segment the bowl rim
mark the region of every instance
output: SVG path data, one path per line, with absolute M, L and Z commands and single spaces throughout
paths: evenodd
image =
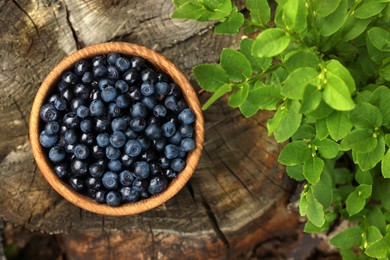
M 29 129 L 29 133 L 32 152 L 35 160 L 44 177 L 55 190 L 64 198 L 79 207 L 92 212 L 104 215 L 119 216 L 137 214 L 154 208 L 162 204 L 171 198 L 183 188 L 192 175 L 199 161 L 203 147 L 204 137 L 204 119 L 199 100 L 192 86 L 186 77 L 177 66 L 164 56 L 146 47 L 131 43 L 123 42 L 109 42 L 94 45 L 83 48 L 66 57 L 54 67 L 46 77 L 39 88 L 34 99 L 30 116 Z M 196 147 L 187 157 L 185 169 L 170 183 L 165 191 L 161 193 L 135 203 L 129 203 L 123 204 L 117 207 L 112 207 L 106 204 L 99 204 L 94 200 L 73 190 L 61 180 L 57 176 L 53 170 L 49 161 L 39 142 L 39 132 L 40 120 L 39 111 L 51 89 L 57 83 L 60 78 L 62 73 L 70 69 L 78 60 L 92 57 L 98 55 L 107 54 L 111 52 L 115 52 L 131 56 L 138 56 L 145 59 L 168 74 L 175 83 L 180 87 L 189 106 L 194 112 L 196 119 L 194 124 L 194 128 Z

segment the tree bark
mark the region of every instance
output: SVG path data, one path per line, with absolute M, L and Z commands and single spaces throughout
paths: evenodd
M 63 239 L 71 258 L 96 257 L 115 256 L 130 251 L 139 258 L 167 258 L 184 254 L 197 258 L 217 258 L 236 255 L 275 233 L 295 226 L 297 222 L 285 209 L 285 203 L 291 189 L 291 184 L 277 160 L 281 147 L 268 134 L 265 126 L 270 114 L 261 112 L 249 119 L 244 119 L 239 112 L 228 107 L 225 101 L 219 102 L 205 112 L 205 147 L 197 169 L 187 186 L 171 200 L 156 209 L 135 216 L 119 217 L 106 217 L 81 210 L 63 199 L 51 188 L 42 176 L 33 159 L 28 140 L 28 121 L 33 98 L 40 84 L 49 72 L 60 60 L 78 49 L 91 44 L 110 41 L 127 41 L 143 45 L 161 52 L 179 66 L 185 74 L 191 77 L 191 68 L 198 63 L 217 62 L 222 47 L 237 48 L 240 36 L 215 36 L 212 32 L 212 24 L 169 19 L 174 9 L 171 1 L 157 0 L 116 0 L 110 1 L 88 0 L 39 0 L 35 1 L 15 0 L 0 2 L 0 182 L 0 216 L 10 223 L 45 232 L 64 234 Z M 199 97 L 203 103 L 209 96 L 205 94 Z M 130 250 L 129 241 L 136 246 Z

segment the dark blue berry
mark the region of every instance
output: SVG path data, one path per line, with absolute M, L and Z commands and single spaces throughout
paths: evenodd
M 162 135 L 166 137 L 172 137 L 176 132 L 176 128 L 175 124 L 169 121 L 165 123 L 164 123 L 161 128 L 162 128 Z
M 114 147 L 110 145 L 111 146 L 106 147 L 106 155 L 108 159 L 113 160 L 118 159 L 120 157 L 121 153 L 119 149 Z
M 155 150 L 153 149 L 149 149 L 147 150 L 140 155 L 141 160 L 143 160 L 149 163 L 157 159 L 157 155 Z
M 140 143 L 142 148 L 142 151 L 146 151 L 150 147 L 151 143 L 150 139 L 143 135 L 139 135 L 141 136 L 137 137 L 137 139 Z
M 136 139 L 138 136 L 138 134 L 131 129 L 129 128 L 124 132 L 127 138 L 130 139 Z
M 148 191 L 151 195 L 155 195 L 160 193 L 167 189 L 167 181 L 161 176 L 153 176 L 155 177 L 151 178 L 148 189 Z
M 137 161 L 134 165 L 134 175 L 138 178 L 142 179 L 146 179 L 149 175 L 150 171 L 150 167 L 148 163 L 144 161 Z
M 115 87 L 120 91 L 118 92 L 125 93 L 129 90 L 129 85 L 123 80 L 117 80 L 115 84 Z
M 63 89 L 60 93 L 60 96 L 67 101 L 70 102 L 73 100 L 74 96 L 73 90 L 69 88 L 67 88 Z
M 106 195 L 106 203 L 111 206 L 115 207 L 120 205 L 121 201 L 121 197 L 120 193 L 119 193 L 115 191 L 109 191 Z
M 40 144 L 44 147 L 52 147 L 57 143 L 58 139 L 58 135 L 51 135 L 47 134 L 45 130 L 43 130 L 40 134 L 39 141 L 40 139 Z
M 147 96 L 149 97 L 144 97 L 141 101 L 149 110 L 153 110 L 155 108 L 156 104 L 157 103 L 155 98 L 152 96 Z
M 141 93 L 145 96 L 150 96 L 154 94 L 154 88 L 152 84 L 148 82 L 145 82 L 141 84 L 141 89 L 140 87 Z
M 118 117 L 121 113 L 121 108 L 115 103 L 109 103 L 107 113 L 111 118 Z
M 179 129 L 179 131 L 182 137 L 184 138 L 188 138 L 193 136 L 193 127 L 189 125 L 182 125 Z
M 78 128 L 80 123 L 80 119 L 78 118 L 76 113 L 72 112 L 69 113 L 67 113 L 63 118 L 63 122 L 61 123 L 69 129 L 74 129 Z
M 170 79 L 168 75 L 164 73 L 158 73 L 157 76 L 159 82 L 163 82 L 168 83 L 170 82 Z
M 110 139 L 109 134 L 105 133 L 101 133 L 97 135 L 96 140 L 96 141 L 98 145 L 99 146 L 104 148 L 110 145 Z
M 96 56 L 92 58 L 92 64 L 94 67 L 99 66 L 103 66 L 107 64 L 107 61 L 105 57 L 103 56 Z
M 111 79 L 117 80 L 119 77 L 119 72 L 116 67 L 112 66 L 108 66 L 107 69 L 107 76 L 110 80 Z
M 67 163 L 62 163 L 58 164 L 53 167 L 54 171 L 59 178 L 64 179 L 70 177 L 70 171 L 69 167 Z
M 77 141 L 77 135 L 75 131 L 73 130 L 68 130 L 64 132 L 64 138 L 66 142 L 66 143 L 71 144 L 75 144 Z
M 54 121 L 58 120 L 59 117 L 59 113 L 52 103 L 48 103 L 48 104 L 43 105 L 40 110 L 40 118 L 45 122 Z
M 56 94 L 51 95 L 48 99 L 48 103 L 53 103 L 54 106 L 54 101 L 58 98 L 60 97 Z
M 107 171 L 109 172 L 104 173 L 102 177 L 102 182 L 105 188 L 106 187 L 108 189 L 113 190 L 117 188 L 119 183 L 118 176 L 119 175 L 113 172 Z
M 146 122 L 145 119 L 141 118 L 137 118 L 132 120 L 131 119 L 130 125 L 131 129 L 135 132 L 140 132 L 144 130 L 146 126 Z
M 118 172 L 122 170 L 122 164 L 120 160 L 110 160 L 108 164 L 108 166 L 109 170 L 114 172 Z
M 80 137 L 80 141 L 85 144 L 90 145 L 92 145 L 94 143 L 95 139 L 95 135 L 91 132 L 87 133 L 82 133 Z
M 174 111 L 178 108 L 178 106 L 177 102 L 176 97 L 172 96 L 168 96 L 165 100 L 164 102 L 164 106 L 165 106 L 167 110 Z
M 98 85 L 100 90 L 103 90 L 107 88 L 108 87 L 114 87 L 115 83 L 115 81 L 113 79 L 103 78 L 99 80 Z
M 82 105 L 77 108 L 77 112 L 76 112 L 78 117 L 82 118 L 86 118 L 89 114 L 89 108 L 83 105 Z
M 82 178 L 73 177 L 69 179 L 69 183 L 71 188 L 76 191 L 80 191 L 84 190 L 85 186 L 85 184 Z
M 92 116 L 102 116 L 105 112 L 105 106 L 103 102 L 104 101 L 97 99 L 99 100 L 94 100 L 91 102 L 89 108 L 91 117 Z
M 157 82 L 157 84 L 155 86 L 157 94 L 161 96 L 165 96 L 169 94 L 170 90 L 170 85 L 165 82 Z
M 162 118 L 166 116 L 167 112 L 166 108 L 164 106 L 160 105 L 156 105 L 153 110 L 153 115 L 158 118 Z
M 69 87 L 69 84 L 67 83 L 62 80 L 57 84 L 57 88 L 59 92 L 61 92 L 65 89 Z
M 93 74 L 95 78 L 102 78 L 106 76 L 107 76 L 108 72 L 106 67 L 102 65 L 99 65 L 93 68 Z
M 111 86 L 109 86 L 107 87 L 101 91 L 101 97 L 105 102 L 109 102 L 114 101 L 118 94 L 116 88 Z
M 128 95 L 126 94 L 123 94 L 119 95 L 116 99 L 116 103 L 119 108 L 126 108 L 130 106 L 130 99 Z
M 177 172 L 181 172 L 185 167 L 186 166 L 186 162 L 183 159 L 179 158 L 175 158 L 177 159 L 173 159 L 171 163 L 171 169 Z
M 90 94 L 90 99 L 91 101 L 100 99 L 101 97 L 101 90 L 96 88 L 94 90 L 93 88 Z
M 75 112 L 76 112 L 79 107 L 85 105 L 86 103 L 86 101 L 80 98 L 75 98 L 71 101 L 70 106 L 71 110 Z
M 193 123 L 195 121 L 195 117 L 192 111 L 188 108 L 187 108 L 183 110 L 178 116 L 179 121 L 186 125 Z
M 105 197 L 106 195 L 106 191 L 102 190 L 98 190 L 100 191 L 96 191 L 95 196 L 95 200 L 99 203 L 104 203 L 106 202 Z
M 81 79 L 82 82 L 85 83 L 91 83 L 93 80 L 93 73 L 89 71 L 88 71 L 84 73 Z
M 110 117 L 106 116 L 103 116 L 95 118 L 94 127 L 95 131 L 99 132 L 103 132 L 107 131 L 110 127 L 111 123 Z
M 130 69 L 124 73 L 122 77 L 126 82 L 127 83 L 131 86 L 135 84 L 140 80 L 140 76 L 138 72 L 134 69 Z
M 145 130 L 145 134 L 149 139 L 153 140 L 160 139 L 162 136 L 162 131 L 160 127 L 156 124 L 151 124 L 147 126 Z
M 164 138 L 157 140 L 153 140 L 153 147 L 156 151 L 161 152 L 162 152 L 167 142 L 165 138 Z
M 183 110 L 188 108 L 188 106 L 185 100 L 183 99 L 182 99 L 177 102 L 178 106 L 178 108 L 173 112 L 176 114 L 178 114 L 183 111 Z
M 50 121 L 52 122 L 48 122 L 45 126 L 45 132 L 50 135 L 51 135 L 59 133 L 60 129 L 60 127 L 59 123 L 55 121 Z
M 90 119 L 84 119 L 84 120 L 80 122 L 80 128 L 82 132 L 86 133 L 91 132 L 93 127 L 92 120 Z
M 171 160 L 163 156 L 159 158 L 158 161 L 159 166 L 163 169 L 166 169 L 170 167 Z
M 180 148 L 180 149 L 186 152 L 189 152 L 194 150 L 196 146 L 194 139 L 190 138 L 185 138 L 181 141 Z
M 122 57 L 120 57 L 116 60 L 115 65 L 121 72 L 123 72 L 129 69 L 131 65 L 130 61 L 126 58 Z
M 89 70 L 90 70 L 91 66 L 91 65 L 88 61 L 83 59 L 84 60 L 79 60 L 74 66 L 74 70 L 75 74 L 82 76 L 80 75 L 82 75 Z
M 97 145 L 93 145 L 92 148 L 92 157 L 96 159 L 101 159 L 105 157 L 105 149 Z
M 139 57 L 132 57 L 130 61 L 131 63 L 131 67 L 139 71 L 143 69 L 145 66 L 145 60 Z
M 86 187 L 89 189 L 98 190 L 102 188 L 102 184 L 100 180 L 100 178 L 88 177 L 86 180 Z
M 139 198 L 139 192 L 135 191 L 136 190 L 129 188 L 131 187 L 122 187 L 120 190 L 121 195 L 122 199 L 122 201 L 127 202 L 136 202 Z
M 176 97 L 181 97 L 182 92 L 181 91 L 180 87 L 174 83 L 170 83 L 170 90 L 169 95 L 172 95 Z
M 136 157 L 132 157 L 132 156 L 126 154 L 122 154 L 121 159 L 120 157 L 123 166 L 126 167 L 132 167 L 136 160 L 137 160 Z
M 111 127 L 113 131 L 121 131 L 123 132 L 127 130 L 128 124 L 125 118 L 123 117 L 119 117 L 114 119 L 113 120 L 111 123 Z
M 55 146 L 50 149 L 49 154 L 48 156 L 50 160 L 54 163 L 58 163 L 64 160 L 66 155 L 65 152 L 65 151 L 62 147 L 56 146 Z
M 89 151 L 88 147 L 84 144 L 79 144 L 74 147 L 73 152 L 76 158 L 82 160 L 86 159 L 89 155 Z
M 150 172 L 152 175 L 156 175 L 161 173 L 161 168 L 157 162 L 151 162 L 150 165 Z
M 148 114 L 147 107 L 143 104 L 139 102 L 138 102 L 134 104 L 133 104 L 130 109 L 130 113 L 133 118 L 145 118 L 147 115 Z
M 128 140 L 125 145 L 124 148 L 124 153 L 132 157 L 136 157 L 137 156 L 141 153 L 142 149 L 141 143 L 137 140 Z
M 78 176 L 78 177 L 86 175 L 88 172 L 88 165 L 86 161 L 79 160 L 77 159 L 73 159 L 71 163 L 71 172 L 75 175 L 73 176 Z
M 107 60 L 108 64 L 115 65 L 116 60 L 120 57 L 120 54 L 116 53 L 109 53 L 107 56 Z
M 122 147 L 126 142 L 126 136 L 123 132 L 119 131 L 114 131 L 110 137 L 110 143 L 113 147 L 118 148 Z
M 173 136 L 169 138 L 169 142 L 175 145 L 180 145 L 181 141 L 182 141 L 182 137 L 180 132 L 178 130 Z
M 129 95 L 130 99 L 134 102 L 141 100 L 141 99 L 143 96 L 139 89 L 137 88 L 133 90 L 129 93 Z
M 133 182 L 131 188 L 138 192 L 141 192 L 145 190 L 148 186 L 148 181 L 143 179 L 140 179 L 136 178 Z
M 90 175 L 96 178 L 100 178 L 103 175 L 104 171 L 104 166 L 98 163 L 94 163 L 89 166 L 89 171 Z
M 74 87 L 74 92 L 75 96 L 79 98 L 84 99 L 84 100 L 89 98 L 90 92 L 91 91 L 90 87 L 84 84 L 80 83 Z
M 146 69 L 141 72 L 141 77 L 142 81 L 147 82 L 154 84 L 156 83 L 158 79 L 156 73 L 151 69 Z
M 165 153 L 166 158 L 171 159 L 173 159 L 177 157 L 179 153 L 179 147 L 173 144 L 167 144 L 169 145 L 165 146 L 164 151 L 164 155 Z
M 135 178 L 133 173 L 128 170 L 123 170 L 119 175 L 119 181 L 121 185 L 126 186 L 131 186 L 131 185 Z
M 77 75 L 70 71 L 66 72 L 62 75 L 62 80 L 67 83 L 73 85 L 74 85 L 78 83 L 78 79 Z
M 166 179 L 171 180 L 175 179 L 177 176 L 177 172 L 173 171 L 175 170 L 169 169 L 164 169 L 162 170 L 163 174 L 163 175 Z
M 65 99 L 60 97 L 59 97 L 55 100 L 54 100 L 53 104 L 56 109 L 60 111 L 64 111 L 67 107 L 67 103 Z

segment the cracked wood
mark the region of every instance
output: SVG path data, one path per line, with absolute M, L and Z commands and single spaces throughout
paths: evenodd
M 159 0 L 137 1 L 64 0 L 48 1 L 53 4 L 42 4 L 43 1 L 14 0 L 0 2 L 0 119 L 0 216 L 10 223 L 49 233 L 62 233 L 70 258 L 80 256 L 119 257 L 127 252 L 129 243 L 139 246 L 133 250 L 134 256 L 153 256 L 157 258 L 191 255 L 195 258 L 220 258 L 234 255 L 250 248 L 282 227 L 294 227 L 295 220 L 290 220 L 283 206 L 291 185 L 282 168 L 277 164 L 277 157 L 281 148 L 267 133 L 265 125 L 270 113 L 260 113 L 250 119 L 244 119 L 239 112 L 228 107 L 225 102 L 218 102 L 205 113 L 206 142 L 201 161 L 188 186 L 167 203 L 154 210 L 134 216 L 124 217 L 104 217 L 78 209 L 60 197 L 46 182 L 37 168 L 30 150 L 27 124 L 33 98 L 41 82 L 54 65 L 69 54 L 84 46 L 107 41 L 127 41 L 143 45 L 161 52 L 179 66 L 186 75 L 191 78 L 191 68 L 199 63 L 216 62 L 222 47 L 238 47 L 239 37 L 213 35 L 211 24 L 169 19 L 173 9 L 171 1 Z M 206 100 L 207 94 L 202 93 L 201 102 Z M 175 248 L 173 256 L 171 247 Z

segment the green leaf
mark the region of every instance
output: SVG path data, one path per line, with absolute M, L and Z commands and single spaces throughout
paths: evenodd
M 373 183 L 373 181 L 372 176 L 370 171 L 363 171 L 359 169 L 358 169 L 355 175 L 355 179 L 359 184 L 363 184 L 372 185 Z
M 203 17 L 211 14 L 211 12 L 210 12 L 206 9 L 199 3 L 195 0 L 190 0 L 185 3 L 182 4 L 176 8 L 174 12 L 171 16 L 171 18 L 180 19 L 191 19 L 203 21 L 208 19 L 203 18 Z
M 366 203 L 366 199 L 361 196 L 358 195 L 357 191 L 353 191 L 348 197 L 346 201 L 346 208 L 349 215 L 350 216 L 352 216 L 360 212 L 364 207 Z
M 377 183 L 376 182 L 374 188 L 374 192 L 376 190 L 381 191 L 377 193 L 377 194 L 385 210 L 390 213 L 390 199 L 389 201 L 390 193 L 390 181 L 389 179 L 385 179 L 381 181 Z M 389 222 L 390 220 L 390 219 L 388 220 Z
M 301 123 L 302 115 L 299 111 L 300 111 L 300 105 L 299 101 L 293 100 L 288 100 L 285 104 L 279 107 L 275 114 L 273 118 L 272 118 L 267 122 L 267 126 L 269 134 L 274 133 L 275 139 L 279 142 L 284 142 L 294 134 L 297 130 Z
M 288 71 L 291 72 L 299 68 L 304 67 L 311 67 L 315 69 L 319 68 L 319 63 L 320 63 L 318 54 L 316 54 L 313 50 L 309 50 L 305 49 L 306 50 L 295 51 L 294 53 L 287 57 L 283 64 Z
M 390 33 L 386 30 L 382 28 L 378 27 L 372 27 L 371 29 L 367 31 L 367 38 L 372 44 L 375 48 L 383 52 L 389 52 L 390 50 Z
M 313 143 L 318 149 L 319 152 L 323 158 L 328 159 L 332 159 L 336 157 L 339 151 L 339 146 L 337 143 L 330 139 L 326 138 L 327 139 L 319 140 L 315 140 Z
M 312 186 L 314 193 L 315 198 L 323 205 L 324 209 L 326 209 L 331 206 L 331 205 L 333 201 L 333 195 L 334 185 L 332 180 L 332 176 L 330 176 L 334 173 L 329 171 L 325 169 L 321 175 L 320 179 L 316 184 Z
M 233 86 L 229 84 L 225 84 L 227 85 L 224 85 L 215 91 L 215 92 L 207 101 L 202 107 L 202 110 L 205 110 L 216 101 L 224 95 L 230 91 L 231 91 L 232 87 Z
M 343 40 L 345 41 L 349 41 L 354 39 L 360 35 L 364 32 L 371 21 L 371 19 L 357 19 L 353 16 L 349 16 L 347 19 L 346 23 L 345 23 L 343 32 L 344 32 L 343 36 Z
M 352 150 L 352 154 L 354 162 L 358 164 L 361 170 L 366 171 L 371 169 L 377 165 L 382 159 L 383 156 L 385 152 L 385 145 L 384 138 L 381 134 L 379 137 L 378 135 L 378 143 L 376 147 L 372 151 L 365 153 L 358 152 L 354 150 Z
M 370 197 L 372 193 L 372 185 L 364 184 L 360 184 L 356 189 L 356 191 L 360 197 L 364 198 L 366 199 Z
M 326 69 L 331 72 L 335 75 L 342 79 L 346 86 L 347 86 L 350 93 L 353 93 L 356 89 L 355 81 L 354 80 L 348 69 L 337 60 L 333 60 L 335 59 L 326 62 Z
M 291 166 L 300 165 L 304 163 L 311 158 L 311 152 L 307 145 L 308 144 L 303 141 L 294 141 L 292 142 L 287 144 L 281 151 L 278 159 L 279 163 L 283 164 L 287 166 Z
M 261 70 L 265 70 L 269 68 L 272 64 L 272 58 L 268 57 L 261 57 L 261 58 L 253 56 L 251 51 L 254 40 L 249 38 L 246 38 L 241 41 L 240 48 L 240 52 L 245 55 L 245 56 L 249 61 L 251 64 L 253 72 L 258 72 Z
M 385 8 L 386 4 L 384 1 L 378 0 L 365 0 L 357 7 L 354 13 L 354 16 L 359 19 L 366 19 L 374 16 L 378 14 Z
M 257 57 L 272 57 L 277 55 L 283 52 L 287 48 L 290 43 L 290 39 L 289 35 L 287 35 L 285 31 L 279 28 L 271 28 L 265 30 L 258 35 L 252 47 L 252 54 Z
M 390 81 L 390 63 L 388 63 L 386 64 L 380 68 L 379 73 L 379 75 L 385 79 L 386 81 Z
M 325 0 L 315 0 L 317 1 L 312 1 L 310 7 L 314 12 L 315 15 L 321 17 L 325 17 L 331 14 L 336 10 L 339 5 L 341 0 L 331 0 L 333 1 Z
M 315 129 L 312 125 L 304 123 L 301 125 L 296 132 L 292 137 L 293 140 L 302 139 L 311 139 L 315 137 Z
M 304 68 L 299 68 L 290 73 L 286 79 L 282 88 L 282 93 L 285 97 L 293 99 L 302 99 L 304 94 L 305 89 L 308 84 L 311 84 L 316 85 L 317 80 L 318 82 L 318 77 L 319 73 L 313 68 L 309 67 L 302 67 Z
M 234 34 L 238 33 L 241 27 L 244 23 L 244 15 L 240 12 L 232 12 L 226 19 L 226 20 L 219 24 L 214 27 L 214 30 L 215 34 Z
M 386 234 L 386 220 L 384 215 L 381 209 L 377 206 L 373 206 L 373 207 L 369 209 L 367 216 L 367 220 L 369 225 L 371 226 L 375 226 L 383 235 Z
M 329 136 L 329 132 L 326 123 L 326 119 L 319 119 L 318 121 L 317 119 L 315 126 L 316 130 L 316 134 L 319 139 L 322 140 Z
M 306 114 L 313 111 L 314 110 L 318 107 L 321 101 L 322 97 L 322 95 L 318 88 L 310 84 L 308 85 L 307 85 L 304 91 L 303 96 L 301 111 Z
M 203 0 L 201 1 L 204 7 L 212 13 L 208 15 L 207 16 L 207 20 L 219 20 L 225 17 L 229 16 L 232 10 L 232 4 L 231 0 Z
M 390 235 L 386 235 L 383 239 L 377 241 L 369 245 L 365 251 L 365 254 L 371 257 L 380 258 L 385 258 L 389 254 L 390 246 Z
M 333 139 L 337 141 L 345 137 L 350 131 L 352 127 L 352 125 L 349 118 L 348 113 L 344 112 L 334 111 L 333 113 L 329 115 L 326 119 L 326 124 L 330 135 Z
M 382 160 L 381 164 L 381 168 L 382 174 L 384 178 L 390 178 L 390 150 L 388 150 Z
M 300 196 L 299 209 L 299 213 L 301 216 L 305 216 L 307 214 L 308 206 L 307 196 L 307 192 L 302 192 Z
M 311 188 L 307 193 L 307 205 L 308 203 L 307 212 L 307 216 L 308 218 L 315 226 L 320 227 L 325 223 L 324 212 L 323 207 L 317 200 L 314 196 Z
M 340 4 L 337 7 L 335 11 L 331 14 L 325 17 L 316 19 L 316 26 L 322 36 L 329 36 L 333 34 L 339 30 L 342 26 L 347 13 L 348 5 L 346 0 L 341 0 Z
M 264 25 L 268 23 L 270 19 L 270 13 L 271 13 L 269 5 L 267 0 L 246 0 L 246 8 L 250 11 L 250 15 L 253 22 L 257 25 Z
M 293 31 L 300 33 L 304 32 L 306 28 L 307 24 L 307 9 L 305 5 L 306 1 L 304 0 L 288 0 L 290 1 L 286 1 L 283 5 L 283 11 L 282 18 L 284 22 L 287 29 Z
M 335 110 L 344 111 L 352 110 L 355 106 L 350 94 L 349 89 L 344 80 L 335 74 L 330 71 L 327 71 L 326 76 L 327 83 L 326 84 L 323 93 L 323 98 L 326 103 L 331 107 L 335 109 Z
M 367 242 L 369 246 L 371 244 L 382 239 L 383 237 L 379 229 L 375 226 L 369 226 L 367 230 Z
M 195 78 L 200 86 L 205 90 L 210 92 L 214 92 L 215 91 L 219 88 L 227 83 L 229 83 L 228 75 L 226 73 L 219 65 L 215 64 L 203 64 L 193 67 L 193 71 Z
M 379 108 L 380 111 L 383 118 L 382 123 L 382 124 L 388 128 L 390 128 L 390 106 L 387 104 L 390 104 L 390 89 L 389 89 L 385 86 L 379 86 L 372 94 L 372 95 L 369 101 L 370 103 Z
M 281 89 L 280 85 L 266 85 L 260 88 L 259 89 L 261 98 L 259 100 L 258 104 L 260 109 L 268 110 L 272 110 L 276 109 L 277 105 L 282 101 L 282 97 L 280 93 Z M 255 87 L 257 87 L 257 83 Z
M 348 228 L 337 234 L 333 237 L 331 238 L 330 243 L 338 248 L 343 249 L 347 249 L 352 248 L 352 247 L 361 245 L 362 241 L 362 237 L 363 231 L 358 225 L 357 227 Z
M 352 149 L 359 152 L 363 152 L 363 153 L 372 151 L 377 145 L 378 141 L 373 135 L 373 132 L 369 130 L 365 129 L 355 129 L 346 136 L 342 141 L 340 145 L 340 149 L 344 151 L 348 151 L 348 150 Z
M 314 184 L 318 182 L 320 178 L 322 171 L 324 167 L 324 161 L 321 159 L 317 157 L 312 157 L 311 159 L 307 160 L 304 164 L 303 170 L 303 174 L 308 182 L 312 184 Z
M 222 67 L 228 75 L 230 80 L 232 81 L 239 82 L 251 77 L 252 75 L 252 71 L 251 66 L 249 62 L 243 54 L 235 50 L 227 48 L 223 48 L 221 55 L 221 59 L 220 62 Z
M 380 111 L 377 107 L 372 105 L 368 103 L 364 103 L 359 104 L 355 109 L 351 111 L 350 115 L 350 119 L 353 125 L 358 128 L 372 129 L 373 131 L 376 127 L 380 127 L 382 124 L 382 116 Z
M 326 213 L 325 216 L 325 224 L 320 227 L 315 226 L 315 225 L 308 220 L 307 221 L 304 227 L 304 232 L 311 233 L 318 233 L 327 230 L 336 218 L 338 216 L 334 213 Z
M 190 0 L 173 0 L 175 6 L 178 7 L 189 1 Z
M 242 105 L 247 98 L 248 97 L 249 89 L 249 85 L 248 83 L 244 83 L 240 88 L 240 89 L 234 92 L 229 96 L 228 103 L 230 107 L 236 108 Z
M 305 180 L 305 178 L 303 174 L 303 166 L 301 165 L 296 165 L 292 166 L 286 166 L 286 172 L 290 178 L 291 178 L 297 181 L 301 181 Z

